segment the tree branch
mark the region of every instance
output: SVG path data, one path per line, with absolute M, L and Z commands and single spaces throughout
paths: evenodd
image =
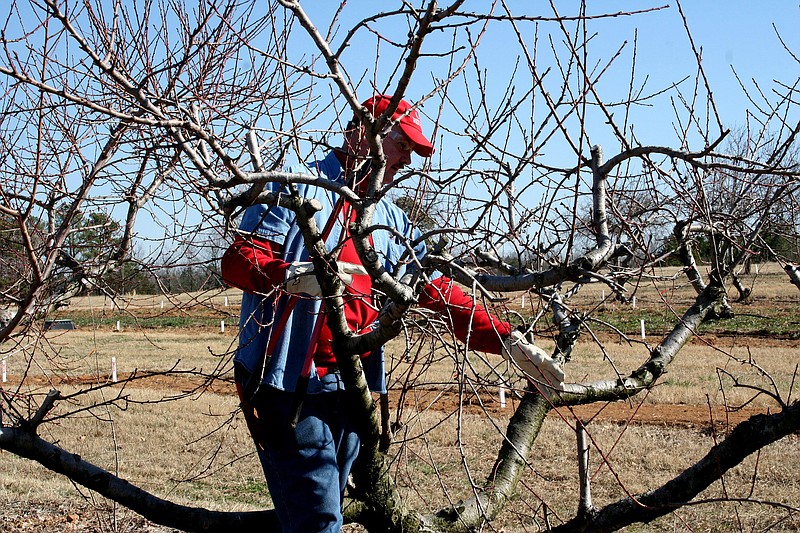
M 82 459 L 79 455 L 71 453 L 40 438 L 31 431 L 20 428 L 0 427 L 0 448 L 20 456 L 37 462 L 56 473 L 66 476 L 77 483 L 138 513 L 155 523 L 189 532 L 208 532 L 229 530 L 279 532 L 280 528 L 274 511 L 239 512 L 229 513 L 179 505 L 157 497 L 102 469 Z
M 551 530 L 559 533 L 592 531 L 597 533 L 615 531 L 635 523 L 648 523 L 685 505 L 716 481 L 722 478 L 727 471 L 741 463 L 748 456 L 775 442 L 800 430 L 800 402 L 795 402 L 780 412 L 769 415 L 756 415 L 736 426 L 726 439 L 716 445 L 699 461 L 659 488 L 608 505 L 587 516 L 579 516 Z

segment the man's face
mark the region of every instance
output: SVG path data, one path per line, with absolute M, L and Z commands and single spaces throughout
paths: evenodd
M 413 142 L 404 134 L 399 125 L 395 125 L 391 132 L 387 135 L 383 142 L 383 148 L 386 158 L 386 167 L 383 180 L 384 185 L 392 182 L 396 173 L 411 163 L 411 155 L 415 146 Z
M 397 172 L 411 163 L 411 155 L 415 147 L 414 143 L 403 132 L 399 125 L 395 125 L 388 135 L 383 139 L 383 148 L 386 159 L 386 167 L 384 172 L 383 183 L 387 184 L 392 182 Z M 355 130 L 356 135 L 348 138 L 348 143 L 344 148 L 360 157 L 366 157 L 369 152 L 369 147 L 366 139 L 361 130 Z M 358 144 L 353 145 L 353 141 Z

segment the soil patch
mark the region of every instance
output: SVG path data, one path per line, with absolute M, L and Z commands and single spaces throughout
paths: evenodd
M 548 417 L 569 420 L 577 418 L 586 422 L 596 421 L 624 424 L 655 425 L 690 428 L 705 430 L 735 425 L 757 414 L 765 414 L 767 410 L 757 408 L 729 409 L 716 405 L 705 405 L 658 403 L 639 403 L 635 401 L 619 401 L 557 408 L 551 411 Z M 430 388 L 417 388 L 401 396 L 399 391 L 389 391 L 389 404 L 394 409 L 401 400 L 404 408 L 425 409 L 454 413 L 459 410 L 468 414 L 486 414 L 497 417 L 511 416 L 519 400 L 516 395 L 509 393 L 505 407 L 501 405 L 499 394 L 488 390 L 460 395 L 454 391 Z M 120 375 L 118 383 L 108 385 L 113 387 L 142 388 L 153 390 L 162 390 L 170 395 L 179 394 L 199 394 L 203 392 L 211 392 L 217 394 L 236 394 L 234 384 L 230 381 L 218 379 L 212 380 L 182 375 L 159 374 L 147 376 L 140 375 L 132 382 L 125 382 L 129 375 Z M 87 376 L 60 378 L 27 377 L 26 384 L 32 385 L 56 387 L 63 384 L 88 386 L 99 385 L 97 376 Z

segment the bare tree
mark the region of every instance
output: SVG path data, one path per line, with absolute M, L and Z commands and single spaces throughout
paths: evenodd
M 631 398 L 653 388 L 703 323 L 732 317 L 734 309 L 727 292 L 754 251 L 763 249 L 765 225 L 797 198 L 797 80 L 776 81 L 771 93 L 753 96 L 752 124 L 733 153 L 722 150 L 730 127 L 719 113 L 687 21 L 685 43 L 698 59 L 692 77 L 649 90 L 636 64 L 636 35 L 608 57 L 597 57 L 593 48 L 594 23 L 613 23 L 630 34 L 629 21 L 683 11 L 655 6 L 628 13 L 590 13 L 584 2 L 567 16 L 552 6 L 515 12 L 504 2 L 493 2 L 477 13 L 464 1 L 405 3 L 354 20 L 347 2 L 328 13 L 293 0 L 204 2 L 192 9 L 175 3 L 148 3 L 135 9 L 118 2 L 14 2 L 6 8 L 2 36 L 2 164 L 3 300 L 15 309 L 1 331 L 5 352 L 32 359 L 43 347 L 29 340 L 41 334 L 41 320 L 64 300 L 91 290 L 107 290 L 101 278 L 130 258 L 143 215 L 162 227 L 156 250 L 138 261 L 154 261 L 167 249 L 187 249 L 195 235 L 231 227 L 243 208 L 256 203 L 280 204 L 296 210 L 329 305 L 335 353 L 351 396 L 363 413 L 363 442 L 347 517 L 373 531 L 472 531 L 495 521 L 532 467 L 532 450 L 552 408 Z M 388 444 L 389 435 L 365 383 L 358 354 L 405 334 L 413 351 L 428 342 L 457 360 L 461 398 L 481 384 L 506 382 L 499 372 L 489 379 L 469 372 L 470 358 L 450 344 L 434 320 L 418 321 L 414 304 L 429 272 L 441 269 L 491 303 L 500 295 L 523 291 L 538 302 L 536 316 L 522 318 L 529 332 L 553 334 L 555 356 L 568 363 L 575 346 L 609 325 L 569 303 L 587 285 L 601 283 L 622 301 L 630 301 L 640 280 L 658 280 L 657 267 L 670 257 L 682 262 L 680 273 L 696 289 L 696 301 L 677 313 L 672 329 L 655 346 L 643 345 L 639 368 L 618 370 L 606 348 L 597 346 L 609 359 L 606 375 L 592 375 L 547 399 L 532 388 L 517 390 L 519 402 L 497 450 L 494 467 L 484 481 L 475 480 L 465 460 L 470 496 L 455 504 L 442 495 L 438 513 L 408 507 L 392 471 L 407 442 Z M 38 436 L 40 426 L 56 420 L 69 423 L 71 405 L 56 390 L 45 396 L 4 396 L 0 448 L 40 463 L 158 523 L 192 531 L 277 524 L 270 513 L 222 513 L 182 507 L 135 487 Z M 560 530 L 611 531 L 677 510 L 750 455 L 800 429 L 800 407 L 789 389 L 757 387 L 774 402 L 770 413 L 742 423 L 694 465 L 661 487 L 594 508 L 586 480 L 577 513 L 554 523 L 531 511 L 542 526 Z M 360 258 L 387 302 L 375 330 L 360 335 L 348 330 L 341 309 L 341 286 L 326 268 L 329 251 L 320 246 L 313 204 L 298 196 L 278 197 L 262 192 L 267 182 L 329 187 L 357 207 L 352 232 Z M 436 245 L 425 258 L 403 257 L 424 267 L 413 279 L 395 279 L 383 269 L 370 243 L 373 207 L 387 193 L 414 199 L 432 197 L 437 209 L 424 214 L 425 238 Z M 377 91 L 414 100 L 433 125 L 438 150 L 432 159 L 387 187 L 381 185 L 385 162 L 380 141 L 391 124 L 386 116 L 373 117 L 358 103 Z M 286 159 L 308 160 L 319 149 L 335 145 L 345 122 L 355 114 L 368 124 L 373 169 L 366 193 L 281 170 Z M 104 254 L 70 254 L 70 236 L 84 230 L 82 213 L 108 213 L 121 224 L 120 236 Z M 635 130 L 636 107 L 643 105 L 672 105 L 674 140 L 670 145 L 652 144 Z M 491 71 L 493 56 L 484 43 L 500 32 L 516 60 L 505 83 Z M 625 71 L 629 79 L 625 94 L 602 92 L 607 78 Z M 694 254 L 698 234 L 710 242 L 710 268 L 702 270 Z M 670 250 L 653 241 L 674 234 Z M 208 379 L 222 379 L 229 369 L 222 366 Z M 101 404 L 123 403 L 116 395 Z M 526 258 L 510 265 L 508 257 Z

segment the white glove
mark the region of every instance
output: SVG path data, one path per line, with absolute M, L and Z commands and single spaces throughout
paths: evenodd
M 514 329 L 504 341 L 504 356 L 514 361 L 526 375 L 545 395 L 550 395 L 551 389 L 563 390 L 565 374 L 559 363 L 540 348 L 526 340 L 523 334 Z
M 301 293 L 318 298 L 322 296 L 321 288 L 316 277 L 314 267 L 312 262 L 291 262 L 287 268 L 284 285 L 285 291 L 295 294 Z M 363 266 L 351 263 L 343 262 L 337 262 L 338 270 L 338 275 L 345 285 L 352 284 L 352 275 L 366 275 L 367 273 Z

